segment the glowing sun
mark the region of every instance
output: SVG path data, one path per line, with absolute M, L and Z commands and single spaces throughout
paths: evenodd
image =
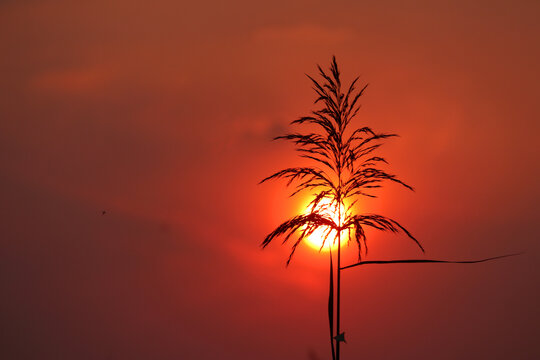
M 321 226 L 305 239 L 308 245 L 316 250 L 327 251 L 331 248 L 332 250 L 337 249 L 337 231 L 332 229 L 328 235 L 329 227 L 325 226 Z M 337 225 L 339 221 L 339 215 L 335 204 L 332 204 L 330 199 L 324 199 L 318 204 L 317 208 L 320 213 L 329 216 Z M 343 205 L 340 206 L 342 220 L 345 213 Z M 306 206 L 305 209 L 305 214 L 310 213 L 312 207 Z M 342 230 L 342 237 L 341 246 L 345 243 Z M 326 240 L 323 239 L 327 236 Z M 324 241 L 324 247 L 322 246 Z

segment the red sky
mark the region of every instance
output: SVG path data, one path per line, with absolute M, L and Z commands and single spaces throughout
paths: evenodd
M 303 246 L 289 268 L 284 267 L 289 248 L 273 244 L 263 252 L 258 247 L 264 236 L 283 220 L 297 212 L 302 199 L 290 200 L 283 183 L 257 185 L 259 180 L 279 169 L 299 163 L 292 148 L 269 139 L 288 130 L 288 122 L 311 111 L 314 97 L 304 73 L 315 74 L 317 62 L 326 67 L 334 53 L 348 82 L 358 73 L 369 84 L 356 125 L 401 134 L 381 151 L 392 163 L 392 171 L 417 188 L 415 194 L 389 184 L 377 200 L 362 203 L 363 209 L 394 217 L 409 228 L 426 248 L 426 258 L 467 259 L 523 251 L 521 257 L 476 265 L 400 265 L 346 270 L 342 278 L 342 324 L 349 343 L 343 346 L 343 359 L 523 359 L 540 357 L 540 284 L 538 235 L 540 190 L 539 154 L 540 6 L 537 1 L 380 1 L 375 3 L 300 1 L 251 2 L 113 1 L 7 1 L 0 2 L 0 193 L 0 289 L 1 359 L 326 359 L 330 355 L 326 314 L 328 258 Z M 369 259 L 421 257 L 414 245 L 404 237 L 371 232 Z M 355 249 L 347 249 L 346 261 L 354 261 Z

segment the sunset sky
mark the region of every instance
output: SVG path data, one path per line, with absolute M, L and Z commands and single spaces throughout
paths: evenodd
M 277 242 L 262 251 L 259 244 L 278 223 L 301 211 L 308 197 L 289 198 L 284 182 L 257 183 L 279 169 L 301 164 L 291 145 L 270 140 L 292 129 L 289 122 L 310 112 L 315 97 L 305 73 L 315 75 L 317 63 L 326 68 L 335 54 L 346 83 L 361 74 L 361 83 L 369 83 L 355 127 L 370 126 L 378 131 L 399 133 L 401 137 L 389 140 L 379 153 L 391 162 L 390 170 L 415 187 L 415 193 L 391 184 L 378 193 L 379 199 L 360 202 L 358 210 L 384 214 L 400 221 L 424 244 L 425 256 L 404 236 L 369 231 L 369 260 L 404 258 L 474 259 L 524 251 L 519 257 L 472 265 L 396 265 L 353 268 L 342 273 L 342 327 L 347 337 L 341 359 L 540 359 L 540 187 L 540 1 L 274 1 L 265 3 L 254 1 L 3 0 L 0 9 L 0 359 L 73 359 L 320 360 L 330 358 L 327 321 L 328 255 L 300 246 L 290 267 L 284 267 L 290 248 Z M 344 264 L 356 261 L 356 248 L 344 248 Z

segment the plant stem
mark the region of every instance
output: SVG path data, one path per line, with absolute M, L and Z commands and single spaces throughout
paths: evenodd
M 336 328 L 336 360 L 340 360 L 340 342 L 339 338 L 340 330 L 340 273 L 341 269 L 340 260 L 340 243 L 341 237 L 340 235 L 341 231 L 338 231 L 338 242 L 337 265 L 337 295 Z
M 330 277 L 329 298 L 328 309 L 329 313 L 329 317 L 330 337 L 332 356 L 332 360 L 336 360 L 335 354 L 334 339 L 334 326 L 333 328 L 334 322 L 334 298 L 333 273 L 333 269 L 332 252 L 330 247 L 329 253 L 330 255 Z
M 338 239 L 337 262 L 337 277 L 336 302 L 337 300 L 336 309 L 336 360 L 340 360 L 340 336 L 339 338 L 340 330 L 340 280 L 341 264 L 340 260 L 341 248 L 341 230 L 338 230 Z M 339 186 L 337 208 L 338 206 L 338 225 L 341 227 L 341 177 L 341 159 L 340 164 L 338 168 L 338 176 Z M 341 153 L 341 146 L 340 151 Z

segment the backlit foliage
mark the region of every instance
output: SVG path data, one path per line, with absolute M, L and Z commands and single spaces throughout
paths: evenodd
M 397 136 L 396 134 L 377 133 L 369 127 L 364 127 L 353 129 L 351 123 L 356 116 L 360 107 L 359 100 L 368 85 L 357 89 L 358 76 L 347 88 L 342 86 L 338 66 L 334 56 L 328 73 L 318 67 L 322 79 L 318 81 L 308 75 L 313 84 L 313 90 L 318 94 L 314 104 L 321 104 L 320 109 L 312 111 L 310 115 L 295 120 L 290 124 L 309 129 L 315 129 L 314 132 L 292 133 L 275 138 L 293 142 L 301 157 L 306 158 L 313 162 L 313 166 L 287 168 L 279 171 L 261 181 L 261 183 L 273 179 L 287 179 L 287 185 L 295 186 L 291 196 L 307 190 L 314 196 L 309 205 L 309 213 L 296 216 L 284 222 L 268 235 L 261 244 L 263 248 L 280 236 L 284 237 L 283 243 L 295 238 L 287 264 L 289 264 L 298 245 L 320 227 L 326 228 L 324 241 L 336 241 L 328 238 L 331 233 L 347 234 L 348 241 L 354 240 L 358 247 L 358 255 L 360 260 L 363 250 L 367 253 L 366 227 L 371 227 L 382 231 L 403 232 L 423 250 L 421 244 L 402 226 L 396 221 L 381 215 L 355 213 L 355 204 L 362 196 L 375 197 L 372 190 L 382 187 L 384 182 L 394 182 L 413 191 L 412 187 L 381 168 L 381 164 L 387 164 L 386 159 L 375 155 L 375 151 L 382 145 L 384 139 Z M 335 208 L 339 219 L 336 223 L 322 207 L 322 203 Z

